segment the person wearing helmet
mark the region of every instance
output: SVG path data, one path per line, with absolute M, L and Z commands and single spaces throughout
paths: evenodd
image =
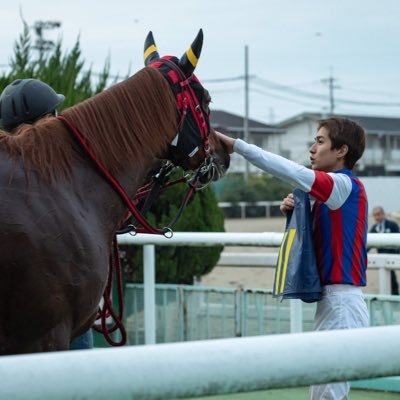
M 0 97 L 0 128 L 9 133 L 13 133 L 21 124 L 33 122 L 49 115 L 56 115 L 56 109 L 65 99 L 64 95 L 56 93 L 52 87 L 45 83 L 37 79 L 17 79 L 7 86 L 2 93 Z M 88 331 L 74 339 L 69 346 L 71 350 L 89 349 L 93 347 L 93 335 L 90 328 Z
M 65 99 L 64 95 L 56 93 L 54 89 L 47 84 L 37 79 L 17 79 L 7 86 L 2 93 L 0 97 L 0 127 L 6 131 L 13 132 L 21 123 L 31 123 L 44 116 L 49 115 L 56 115 L 56 109 Z

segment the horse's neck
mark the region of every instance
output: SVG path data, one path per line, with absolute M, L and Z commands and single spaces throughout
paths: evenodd
M 73 179 L 79 179 L 81 182 L 80 186 L 85 188 L 85 200 L 95 208 L 95 212 L 102 223 L 106 225 L 110 231 L 113 231 L 122 220 L 127 213 L 128 209 L 128 205 L 123 199 L 114 183 L 113 183 L 91 165 L 84 167 L 86 171 L 83 175 L 79 170 L 76 175 L 82 175 Z M 146 164 L 126 166 L 127 168 L 111 177 L 116 180 L 116 184 L 120 186 L 128 198 L 132 201 L 138 190 L 143 184 L 154 162 L 150 161 Z

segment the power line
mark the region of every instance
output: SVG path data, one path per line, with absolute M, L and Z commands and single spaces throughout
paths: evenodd
M 212 93 L 231 93 L 233 92 L 238 93 L 240 90 L 240 92 L 244 89 L 240 87 L 241 88 L 234 87 L 236 88 L 228 88 L 216 89 L 212 89 Z
M 202 79 L 201 81 L 205 83 L 219 83 L 235 81 L 241 81 L 245 79 L 245 75 L 239 75 L 241 76 L 231 77 L 222 78 L 206 79 Z M 257 76 L 253 75 L 248 75 L 248 78 L 251 79 Z
M 325 101 L 328 99 L 327 95 L 310 92 L 304 90 L 281 84 L 277 83 L 261 78 L 257 76 L 256 80 L 253 82 L 255 83 L 273 90 L 284 92 L 295 96 L 311 98 L 317 99 Z
M 309 98 L 322 100 L 326 101 L 329 99 L 331 105 L 331 109 L 334 108 L 334 103 L 340 103 L 356 105 L 365 106 L 382 106 L 386 107 L 389 106 L 398 107 L 400 106 L 400 102 L 376 101 L 370 101 L 350 99 L 340 98 L 333 98 L 333 89 L 335 88 L 334 83 L 335 79 L 332 77 L 328 78 L 330 89 L 329 97 L 326 95 L 315 93 L 293 88 L 289 86 L 284 85 L 273 82 L 258 77 L 254 83 L 260 84 L 263 86 L 267 87 L 271 90 L 281 91 L 294 96 L 301 97 L 305 97 Z M 340 88 L 337 85 L 336 88 Z
M 400 102 L 378 101 L 370 101 L 354 99 L 348 99 L 334 96 L 333 88 L 340 88 L 334 85 L 336 79 L 332 77 L 322 80 L 329 84 L 329 95 L 312 92 L 267 80 L 256 75 L 249 75 L 250 81 L 251 84 L 261 86 L 273 91 L 284 93 L 290 96 L 300 97 L 327 102 L 329 102 L 331 111 L 333 111 L 335 107 L 335 103 L 338 104 L 340 103 L 353 105 L 364 106 L 400 107 Z M 203 82 L 214 83 L 218 83 L 243 80 L 245 76 L 241 76 L 203 80 Z M 280 98 L 283 100 L 299 103 L 297 100 L 292 100 L 281 95 L 273 95 L 269 93 L 270 97 Z M 265 92 L 259 91 L 259 93 L 266 94 Z M 250 90 L 255 91 L 255 88 Z
M 337 101 L 341 103 L 348 104 L 364 106 L 376 106 L 381 107 L 379 106 L 386 107 L 400 107 L 400 102 L 384 102 L 364 101 L 354 100 L 342 99 L 337 99 Z
M 318 104 L 306 102 L 305 101 L 291 98 L 281 95 L 269 92 L 266 92 L 262 90 L 253 88 L 250 88 L 250 91 L 253 92 L 261 94 L 266 96 L 293 103 L 306 106 L 316 107 L 318 106 L 323 107 L 323 105 L 322 104 Z
M 366 94 L 390 97 L 394 97 L 394 94 L 389 92 L 372 90 L 359 89 L 354 87 L 343 86 L 343 84 L 342 83 L 341 87 L 344 91 L 345 90 L 362 93 Z

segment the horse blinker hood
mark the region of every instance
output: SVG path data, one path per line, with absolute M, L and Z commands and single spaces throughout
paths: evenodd
M 145 65 L 157 68 L 168 82 L 175 97 L 180 115 L 177 134 L 171 143 L 169 149 L 169 159 L 175 164 L 184 167 L 188 159 L 192 157 L 203 147 L 208 156 L 209 148 L 208 138 L 210 130 L 209 113 L 204 109 L 203 105 L 205 102 L 205 90 L 193 72 L 197 64 L 201 51 L 203 39 L 203 34 L 201 29 L 191 46 L 181 58 L 170 56 L 159 57 L 152 33 L 150 31 L 145 41 L 144 52 L 144 59 Z

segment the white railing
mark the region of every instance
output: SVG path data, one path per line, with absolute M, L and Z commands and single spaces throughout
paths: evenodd
M 245 202 L 241 201 L 236 203 L 230 202 L 218 202 L 218 206 L 223 209 L 227 209 L 236 207 L 240 207 L 240 215 L 242 219 L 246 218 L 246 208 L 255 206 L 264 208 L 263 216 L 267 218 L 271 217 L 271 207 L 275 206 L 278 210 L 282 202 L 283 201 L 263 201 L 249 202 Z
M 141 245 L 145 245 L 149 244 L 153 245 L 170 246 L 197 246 L 201 245 L 214 246 L 252 246 L 279 247 L 283 237 L 283 233 L 269 232 L 258 232 L 254 233 L 242 232 L 175 232 L 172 238 L 167 238 L 161 235 L 156 235 L 140 234 L 133 236 L 129 234 L 119 236 L 119 243 L 124 244 Z M 367 247 L 400 247 L 400 233 L 387 234 L 369 233 L 367 237 Z
M 143 257 L 144 279 L 144 294 L 145 344 L 151 344 L 155 343 L 156 322 L 155 313 L 155 246 L 215 246 L 219 245 L 232 246 L 279 247 L 283 237 L 283 233 L 268 232 L 248 233 L 198 232 L 176 232 L 173 237 L 169 239 L 162 236 L 144 234 L 132 236 L 128 234 L 120 236 L 119 244 L 144 245 Z M 395 255 L 370 254 L 369 267 L 374 268 L 379 268 L 380 288 L 381 294 L 388 293 L 390 269 L 400 269 L 400 257 Z M 400 233 L 396 234 L 368 234 L 367 243 L 368 247 L 400 247 Z M 290 300 L 291 313 L 291 332 L 302 332 L 302 304 L 300 300 Z M 271 257 L 265 267 L 275 267 L 274 258 Z
M 82 399 L 90 400 L 171 399 L 310 385 L 329 382 L 348 381 L 388 376 L 400 375 L 400 347 L 398 341 L 400 334 L 400 325 L 359 329 L 327 331 L 213 340 L 106 349 L 87 350 L 0 357 L 0 369 L 1 373 L 0 398 L 16 400 L 59 400 Z

